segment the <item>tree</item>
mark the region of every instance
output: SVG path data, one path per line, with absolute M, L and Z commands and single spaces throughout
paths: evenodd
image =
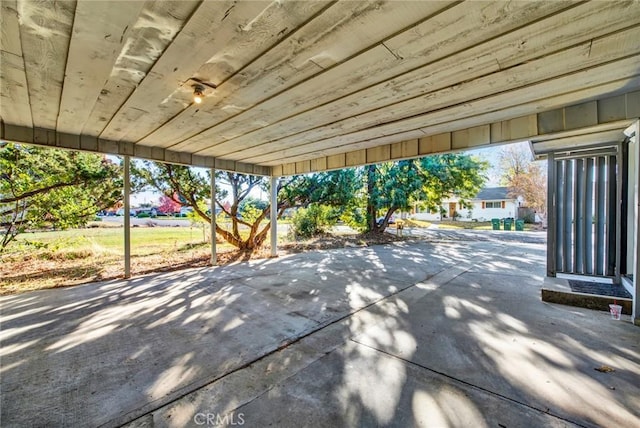
M 271 224 L 263 221 L 269 218 L 271 206 L 250 196 L 252 190 L 257 189 L 268 191 L 269 184 L 267 178 L 228 172 L 216 171 L 216 204 L 231 220 L 230 228 L 226 228 L 217 223 L 216 232 L 225 240 L 240 249 L 252 250 L 258 247 L 266 240 Z M 210 173 L 196 173 L 194 168 L 148 161 L 132 165 L 132 175 L 136 183 L 135 188 L 149 187 L 159 191 L 177 203 L 193 207 L 195 215 L 210 223 L 210 218 L 203 206 L 202 201 L 209 197 L 209 187 Z M 351 190 L 357 188 L 356 175 L 353 171 L 345 170 L 289 177 L 279 180 L 278 189 L 277 217 L 281 216 L 285 209 L 297 206 L 306 206 L 314 202 L 321 202 L 332 206 L 345 205 L 350 196 Z
M 80 152 L 21 145 L 10 143 L 0 143 L 0 226 L 2 230 L 1 252 L 20 233 L 29 228 L 40 228 L 48 224 L 60 229 L 82 226 L 98 212 L 115 204 L 121 197 L 122 183 L 120 167 L 102 156 Z
M 179 212 L 181 205 L 171 198 L 165 195 L 160 196 L 160 203 L 158 208 L 160 212 L 165 213 L 169 213 L 171 214 Z M 178 197 L 174 195 L 176 199 Z
M 268 201 L 249 196 L 239 203 L 238 209 L 244 218 L 246 215 L 244 214 L 250 215 L 249 212 L 252 211 L 261 211 L 269 207 L 269 203 Z
M 543 217 L 546 212 L 546 202 L 547 186 L 546 169 L 543 162 L 534 162 L 527 146 L 517 145 L 510 145 L 501 149 L 500 154 L 500 165 L 503 171 L 501 179 L 502 183 L 509 187 L 509 196 L 514 197 L 523 196 L 526 206 L 532 208 Z
M 166 197 L 178 204 L 192 207 L 196 216 L 211 224 L 211 220 L 203 203 L 209 196 L 210 172 L 198 173 L 196 169 L 191 167 L 148 161 L 143 161 L 132 164 L 132 175 L 134 179 L 136 188 L 151 188 L 160 192 Z M 225 240 L 240 249 L 252 249 L 260 245 L 265 238 L 269 228 L 258 230 L 261 220 L 265 218 L 268 211 L 258 216 L 250 223 L 242 219 L 238 212 L 239 205 L 248 196 L 252 189 L 261 186 L 265 188 L 267 184 L 265 178 L 227 172 L 216 171 L 216 203 L 232 220 L 230 231 L 218 224 L 216 226 L 216 233 L 221 235 Z M 241 224 L 249 229 L 249 236 L 243 236 L 240 232 Z M 223 200 L 229 196 L 232 200 L 230 205 L 224 204 Z M 220 184 L 226 184 L 224 190 Z
M 353 226 L 353 213 L 357 212 L 359 199 L 362 193 L 362 180 L 361 169 L 353 168 L 340 170 L 302 175 L 288 178 L 279 192 L 279 208 L 301 207 L 292 218 L 292 231 L 295 236 L 306 238 L 324 232 L 341 218 Z
M 499 156 L 499 164 L 502 171 L 502 175 L 501 180 L 507 184 L 517 176 L 525 173 L 531 163 L 531 155 L 526 148 L 519 144 L 505 145 L 500 149 Z
M 479 190 L 486 180 L 485 172 L 488 168 L 488 164 L 471 156 L 462 154 L 445 154 L 430 156 L 419 159 L 399 161 L 388 163 L 367 166 L 367 223 L 369 231 L 378 232 L 384 231 L 392 214 L 398 210 L 409 210 L 417 201 L 426 208 L 433 209 L 439 206 L 444 197 L 454 194 L 461 198 L 464 204 L 464 199 L 473 197 Z M 377 221 L 379 211 L 385 212 L 381 222 Z
M 305 207 L 312 203 L 318 203 L 334 207 L 339 207 L 344 210 L 350 208 L 354 202 L 354 198 L 361 192 L 362 176 L 360 169 L 355 168 L 294 176 L 285 180 L 279 192 L 279 205 L 290 207 Z

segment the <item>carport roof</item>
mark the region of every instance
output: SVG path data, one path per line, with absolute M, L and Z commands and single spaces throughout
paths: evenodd
M 70 1 L 42 2 L 3 0 L 1 19 L 1 139 L 6 140 L 94 151 L 267 175 L 283 175 L 350 166 L 545 136 L 550 139 L 559 134 L 621 130 L 640 115 L 640 7 L 639 1 L 588 2 L 316 1 L 303 2 L 165 1 Z M 192 101 L 196 84 L 204 87 L 205 97 L 200 105 Z

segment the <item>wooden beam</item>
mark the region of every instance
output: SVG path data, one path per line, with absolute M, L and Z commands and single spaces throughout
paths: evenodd
M 158 59 L 182 28 L 186 21 L 200 4 L 200 0 L 182 0 L 184 1 L 144 2 L 144 7 L 134 25 L 129 29 L 127 38 L 104 85 L 101 90 L 95 104 L 82 129 L 82 134 L 99 136 L 112 118 L 131 95 Z
M 533 110 L 556 109 L 560 106 L 570 104 L 572 98 L 577 97 L 581 99 L 595 99 L 603 93 L 614 93 L 625 86 L 636 87 L 640 86 L 640 75 L 630 80 L 626 79 L 608 84 L 589 88 L 570 94 L 569 98 L 565 94 L 535 102 L 517 106 L 508 111 L 487 113 L 471 116 L 465 119 L 431 126 L 412 131 L 396 134 L 337 147 L 332 150 L 339 152 L 383 145 L 407 138 L 414 138 L 418 135 L 424 134 L 429 135 L 439 134 L 451 129 L 462 129 L 488 123 L 495 119 L 500 121 L 505 120 L 508 114 L 528 114 Z M 625 94 L 625 104 L 630 105 L 629 100 L 637 98 L 640 93 L 638 91 Z M 529 137 L 546 134 L 552 134 L 565 129 L 561 127 L 554 131 L 544 131 L 540 128 L 537 134 L 533 133 Z M 627 118 L 639 117 L 633 114 L 631 110 L 627 109 Z M 315 154 L 324 156 L 331 150 L 324 150 Z M 315 153 L 310 153 L 300 158 L 313 158 Z M 521 138 L 515 139 L 515 141 L 521 141 L 528 138 L 525 134 Z M 498 141 L 491 142 L 502 144 L 513 140 Z M 539 113 L 537 122 L 540 123 L 540 116 L 545 113 Z M 564 115 L 561 108 L 559 113 Z
M 290 98 L 290 94 L 283 90 L 301 84 L 378 43 L 388 37 L 448 7 L 452 2 L 335 2 L 300 28 L 288 38 L 244 69 L 241 76 L 235 76 L 218 89 L 215 102 L 208 104 L 203 112 L 211 113 L 196 118 L 195 126 L 204 131 L 198 134 L 188 132 L 163 134 L 179 148 L 192 150 L 196 141 L 209 145 L 215 145 L 233 136 L 264 126 L 264 119 L 271 116 L 262 116 L 263 108 L 246 115 L 244 109 L 265 103 L 268 112 L 270 99 L 276 97 L 283 99 Z M 379 47 L 372 53 L 380 60 L 397 60 L 386 48 Z M 255 91 L 251 86 L 259 78 L 261 91 Z M 224 106 L 243 106 L 243 109 L 226 110 Z M 285 111 L 291 108 L 292 103 L 287 103 Z M 382 20 L 386 25 L 378 25 Z M 342 43 L 348 39 L 350 43 Z
M 343 153 L 341 154 L 333 155 L 327 157 L 327 169 L 333 169 L 344 168 L 346 165 L 346 161 L 345 154 Z
M 492 38 L 523 24 L 525 20 L 539 18 L 567 6 L 559 4 L 549 4 L 545 7 L 532 6 L 522 2 L 514 5 L 518 18 L 506 20 L 502 25 L 488 26 L 481 26 L 482 16 L 497 16 L 504 6 L 495 2 L 491 4 L 485 3 L 471 3 L 442 10 L 435 18 L 410 27 L 399 34 L 383 40 L 377 45 L 344 63 L 301 85 L 294 94 L 285 93 L 266 102 L 231 121 L 223 128 L 215 127 L 202 134 L 234 135 L 239 136 L 260 128 L 252 125 L 257 119 L 268 124 L 276 123 L 275 128 L 267 130 L 280 135 L 280 121 L 292 116 L 291 106 L 295 106 L 295 113 L 307 112 L 311 109 L 346 96 L 343 106 L 352 103 L 350 94 L 397 77 L 424 65 L 470 47 L 479 41 Z M 259 135 L 247 135 L 248 141 L 241 139 L 237 144 L 225 143 L 220 140 L 207 142 L 209 145 L 221 143 L 219 147 L 215 147 L 215 153 L 227 152 L 235 147 L 243 147 L 251 141 L 269 141 L 272 137 Z M 399 38 L 412 46 L 412 54 L 402 55 L 396 54 L 396 42 Z M 460 37 L 456 29 L 460 26 L 468 27 L 474 38 Z M 306 116 L 295 119 L 295 123 L 302 125 Z M 291 125 L 284 124 L 285 129 L 289 130 Z M 350 83 L 344 86 L 345 81 Z
M 298 174 L 303 174 L 311 172 L 311 166 L 310 159 L 306 161 L 296 162 L 296 167 L 295 167 L 297 175 Z
M 120 2 L 116 8 L 111 2 L 89 1 L 80 1 L 76 8 L 65 73 L 65 77 L 56 129 L 60 132 L 75 134 L 80 134 L 103 88 L 111 73 L 118 56 L 128 37 L 129 29 L 133 27 L 145 2 Z
M 614 95 L 622 89 L 640 87 L 640 75 L 629 79 L 624 79 L 606 84 L 586 88 L 570 94 L 563 94 L 529 103 L 522 104 L 505 111 L 493 112 L 471 115 L 466 118 L 421 128 L 348 144 L 319 152 L 311 152 L 298 156 L 297 159 L 313 159 L 317 156 L 326 156 L 330 152 L 341 153 L 345 151 L 382 146 L 409 139 L 440 134 L 446 135 L 450 129 L 463 129 L 489 123 L 493 129 L 499 128 L 500 122 L 490 122 L 494 120 L 510 122 L 509 115 L 527 115 L 513 120 L 520 122 L 524 121 L 526 117 L 537 122 L 538 128 L 532 125 L 528 136 L 523 127 L 518 127 L 517 132 L 514 128 L 508 132 L 519 136 L 498 141 L 492 138 L 492 143 L 503 144 L 507 142 L 521 141 L 535 135 L 550 134 L 564 129 L 562 123 L 559 128 L 545 129 L 542 124 L 543 118 L 549 114 L 564 117 L 564 112 L 557 108 L 569 104 L 577 98 L 581 100 L 596 99 L 604 94 Z M 629 118 L 639 117 L 640 90 L 623 94 L 625 113 L 624 117 Z M 531 118 L 531 112 L 550 109 L 537 114 L 537 118 Z M 277 161 L 265 163 L 271 165 L 276 165 Z M 424 151 L 419 154 L 429 154 Z
M 0 62 L 2 66 L 0 69 L 0 117 L 5 121 L 20 126 L 32 127 L 33 125 L 25 70 L 23 57 L 9 52 L 0 51 Z
M 327 169 L 327 159 L 326 157 L 323 157 L 319 158 L 311 159 L 310 162 L 311 171 L 313 172 L 318 171 L 322 171 Z
M 194 155 L 186 152 L 178 152 L 164 149 L 138 145 L 131 142 L 116 141 L 101 139 L 94 136 L 89 136 L 60 133 L 53 130 L 12 125 L 12 124 L 1 123 L 0 132 L 0 140 L 10 142 L 36 145 L 55 148 L 84 151 L 114 155 L 128 156 L 155 161 L 208 168 L 214 167 L 221 170 L 244 173 L 253 175 L 268 176 L 272 175 L 272 167 L 258 165 L 211 157 Z
M 171 118 L 192 102 L 193 89 L 188 85 L 184 88 L 180 86 L 180 82 L 186 82 L 192 77 L 202 77 L 208 80 L 212 76 L 196 76 L 198 69 L 214 55 L 216 51 L 222 49 L 235 29 L 241 26 L 233 1 L 227 0 L 218 2 L 203 2 L 166 49 L 131 95 L 112 118 L 101 134 L 102 138 L 117 140 L 127 139 L 133 141 L 136 135 L 143 137 Z M 213 22 L 221 25 L 212 26 Z M 139 122 L 144 119 L 144 124 Z M 256 4 L 256 8 L 262 7 Z
M 563 116 L 566 109 L 572 110 L 577 106 L 571 106 L 540 113 L 464 129 L 427 136 L 418 140 L 418 155 L 411 155 L 412 151 L 407 150 L 403 151 L 403 144 L 407 147 L 412 146 L 415 140 L 411 140 L 381 145 L 367 149 L 367 153 L 391 153 L 390 158 L 372 156 L 367 158 L 367 164 L 393 160 L 412 158 L 431 154 L 442 153 L 466 149 L 470 140 L 484 143 L 473 147 L 485 147 L 489 145 L 502 144 L 530 139 L 544 140 L 548 138 L 565 139 L 569 145 L 576 138 L 581 139 L 580 135 L 587 133 L 594 133 L 594 138 L 605 138 L 614 130 L 621 130 L 633 120 L 635 111 L 629 110 L 627 106 L 634 105 L 635 101 L 640 95 L 640 90 L 619 96 L 597 100 L 597 107 L 604 106 L 608 109 L 619 111 L 622 105 L 625 119 L 611 122 L 599 122 L 595 125 L 580 129 L 565 126 L 545 133 L 536 126 L 540 119 L 551 114 Z M 318 171 L 343 168 L 347 166 L 339 160 L 353 156 L 349 151 L 340 154 L 327 156 L 338 161 L 324 164 L 325 168 L 314 169 Z M 619 115 L 613 116 L 604 114 L 599 117 L 605 121 L 611 118 L 620 119 Z M 311 159 L 312 166 L 319 159 L 327 159 L 324 157 Z M 612 106 L 613 102 L 618 102 L 619 106 Z M 276 171 L 281 172 L 277 167 L 273 167 Z M 598 87 L 596 94 L 600 91 Z M 359 153 L 362 149 L 355 151 Z
M 130 107 L 146 110 L 150 102 L 154 108 L 123 135 L 126 139 L 162 147 L 172 146 L 165 133 L 152 134 L 163 124 L 170 122 L 170 133 L 184 132 L 183 127 L 191 130 L 200 118 L 210 123 L 212 113 L 207 111 L 207 104 L 222 96 L 224 83 L 258 57 L 325 7 L 329 2 L 324 0 L 311 2 L 204 2 L 158 62 L 163 73 L 154 76 L 150 81 L 151 90 L 156 90 L 154 94 L 134 94 Z M 213 96 L 200 105 L 192 105 L 193 89 L 188 81 L 192 76 L 219 86 Z M 168 82 L 179 82 L 172 87 L 168 87 Z M 242 104 L 234 104 L 235 108 L 244 108 Z M 158 85 L 153 84 L 157 79 L 161 79 Z M 243 74 L 241 78 L 246 80 L 248 76 Z M 111 123 L 107 130 L 111 133 Z M 224 110 L 214 109 L 226 114 Z M 180 81 L 186 83 L 180 87 Z M 181 76 L 177 80 L 173 76 Z
M 490 135 L 491 139 L 491 143 L 495 143 L 503 141 L 512 141 L 520 139 L 525 139 L 532 135 L 538 135 L 537 120 L 537 116 L 534 114 L 533 114 L 491 124 Z
M 451 145 L 453 150 L 469 149 L 474 147 L 486 145 L 490 144 L 490 125 L 482 125 L 480 126 L 474 127 L 452 132 L 452 138 Z
M 295 163 L 288 163 L 282 165 L 282 171 L 283 175 L 288 175 L 288 176 L 296 174 Z
M 0 9 L 0 116 L 3 121 L 21 126 L 33 127 L 24 60 L 20 36 L 19 19 L 15 0 L 1 1 Z
M 419 155 L 426 155 L 436 153 L 447 152 L 452 150 L 452 138 L 451 133 L 445 133 L 441 134 L 433 135 L 425 137 L 419 139 Z
M 17 3 L 20 22 L 20 36 L 22 47 L 22 52 L 27 79 L 33 126 L 37 128 L 55 129 L 57 121 L 63 84 L 65 77 L 65 68 L 76 5 L 76 1 L 60 1 L 56 2 L 42 1 L 21 1 Z
M 352 151 L 347 153 L 345 159 L 345 166 L 357 166 L 362 165 L 366 163 L 366 150 L 362 150 Z
M 629 24 L 629 5 L 619 5 L 613 10 L 602 4 L 595 3 L 575 8 L 511 32 L 509 26 L 503 29 L 508 33 L 441 59 L 435 54 L 422 57 L 424 65 L 403 75 L 391 75 L 392 79 L 381 81 L 380 77 L 388 74 L 389 70 L 383 67 L 382 58 L 378 60 L 380 69 L 371 70 L 367 64 L 361 64 L 362 69 L 370 72 L 366 79 L 353 80 L 351 74 L 333 75 L 333 81 L 354 81 L 349 87 L 351 93 L 339 98 L 340 91 L 328 89 L 329 82 L 310 80 L 294 93 L 284 93 L 256 108 L 248 110 L 228 123 L 236 125 L 234 130 L 224 130 L 214 126 L 211 131 L 217 130 L 219 136 L 205 142 L 211 148 L 202 153 L 229 155 L 248 147 L 280 141 L 289 136 L 297 141 L 305 140 L 305 137 L 320 139 L 329 137 L 320 135 L 317 130 L 334 129 L 344 129 L 348 124 L 352 130 L 415 114 L 424 113 L 425 108 L 435 109 L 446 103 L 445 94 L 433 95 L 435 91 L 465 82 L 465 84 L 446 91 L 454 95 L 470 90 L 466 82 L 574 45 L 579 37 L 584 44 L 580 52 L 570 52 L 551 61 L 553 70 L 537 66 L 538 80 L 547 78 L 554 73 L 565 73 L 564 60 L 569 57 L 577 64 L 588 56 L 592 37 L 585 37 L 584 29 L 593 27 L 593 13 L 603 12 L 613 27 L 602 27 L 597 34 L 602 35 Z M 536 80 L 525 81 L 526 73 L 511 73 L 498 80 L 500 85 L 509 84 L 511 88 L 519 84 L 524 85 Z M 484 94 L 496 88 L 496 82 L 478 81 L 475 91 L 484 90 Z M 489 12 L 485 3 L 473 3 L 465 6 Z M 620 40 L 614 40 L 619 52 L 628 50 L 629 42 L 620 45 Z M 234 135 L 238 137 L 218 144 L 220 135 Z M 517 7 L 532 7 L 527 2 L 520 2 Z M 393 69 L 403 66 L 406 59 L 401 64 L 387 65 Z M 254 132 L 241 133 L 248 127 L 253 127 Z M 494 3 L 493 8 L 505 7 L 500 3 Z M 196 151 L 200 146 L 185 145 Z M 457 7 L 442 15 L 453 14 Z M 474 40 L 483 40 L 474 32 Z M 392 107 L 393 117 L 389 117 L 389 107 Z M 572 26 L 566 26 L 567 19 L 572 22 Z M 454 44 L 464 47 L 458 39 Z M 379 114 L 375 117 L 371 115 L 372 110 Z M 527 49 L 522 49 L 522 43 L 526 43 Z M 365 61 L 355 57 L 352 61 Z M 467 99 L 482 96 L 470 95 Z M 243 158 L 243 153 L 233 157 Z M 317 105 L 327 99 L 323 105 Z M 317 93 L 321 89 L 326 92 Z M 259 122 L 261 126 L 253 126 Z
M 290 144 L 294 141 L 297 146 L 304 143 L 328 139 L 338 135 L 372 127 L 381 128 L 381 124 L 392 122 L 396 123 L 406 117 L 416 116 L 431 111 L 437 111 L 453 105 L 467 103 L 487 97 L 495 93 L 495 88 L 499 87 L 504 92 L 521 88 L 525 89 L 539 82 L 548 83 L 552 79 L 573 72 L 585 70 L 624 56 L 628 51 L 627 47 L 631 40 L 640 39 L 640 26 L 597 40 L 586 43 L 512 68 L 448 87 L 395 104 L 382 107 L 339 121 L 333 122 L 330 127 L 323 126 L 263 144 L 254 143 L 252 148 L 242 150 L 243 140 L 233 140 L 236 148 L 233 157 L 254 162 L 261 162 L 268 159 L 270 154 L 265 152 L 265 146 L 275 151 Z M 216 147 L 216 153 L 224 153 L 219 150 L 223 145 Z M 323 116 L 320 112 L 313 110 L 314 115 Z M 516 104 L 519 99 L 512 99 L 511 103 Z M 639 44 L 635 52 L 640 52 Z M 332 106 L 336 111 L 339 106 Z M 451 75 L 456 72 L 449 70 Z M 205 152 L 211 154 L 214 150 Z M 251 156 L 259 153 L 261 156 Z M 452 83 L 445 78 L 445 82 Z
M 279 177 L 284 175 L 283 172 L 283 165 L 279 165 L 272 168 L 272 172 L 273 176 Z
M 12 54 L 18 56 L 22 56 L 22 44 L 20 38 L 19 20 L 16 0 L 4 0 L 0 5 L 0 51 Z
M 386 161 L 391 159 L 391 153 L 390 146 L 387 145 L 383 146 L 375 147 L 366 149 L 366 163 L 374 163 Z
M 315 139 L 298 141 L 295 147 L 284 151 L 275 149 L 284 145 L 284 141 L 269 144 L 277 151 L 262 155 L 241 158 L 250 162 L 267 164 L 282 158 L 284 154 L 290 158 L 316 151 L 320 155 L 330 155 L 332 150 L 341 151 L 340 147 L 385 137 L 409 131 L 415 131 L 414 139 L 454 129 L 462 129 L 473 126 L 469 122 L 476 122 L 475 126 L 530 114 L 536 110 L 549 109 L 585 100 L 583 88 L 593 88 L 594 82 L 612 81 L 619 85 L 617 90 L 626 88 L 631 89 L 640 87 L 634 79 L 638 73 L 638 63 L 640 56 L 636 55 L 622 60 L 563 76 L 563 77 L 510 91 L 506 91 L 480 99 L 463 103 L 428 113 L 366 129 L 320 140 Z M 558 99 L 557 94 L 562 94 L 563 104 L 548 105 L 542 104 L 543 100 Z M 478 111 L 489 112 L 487 120 L 479 122 L 472 118 L 487 115 L 477 115 Z M 412 137 L 403 137 L 395 139 L 396 141 Z M 361 149 L 367 147 L 359 146 L 353 149 Z M 328 132 L 338 133 L 332 129 Z M 439 130 L 434 131 L 438 125 Z

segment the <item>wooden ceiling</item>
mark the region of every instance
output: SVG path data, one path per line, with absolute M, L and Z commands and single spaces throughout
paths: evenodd
M 207 1 L 43 1 L 1 0 L 1 103 L 2 139 L 122 154 L 265 174 L 330 168 L 332 157 L 358 152 L 348 165 L 381 160 L 395 145 L 413 141 L 428 152 L 456 149 L 455 145 L 439 145 L 437 136 L 450 131 L 470 132 L 485 124 L 492 133 L 495 124 L 546 111 L 622 95 L 634 101 L 640 88 L 640 3 L 636 1 L 567 2 L 563 1 L 280 1 L 266 2 Z M 210 85 L 202 104 L 193 103 L 193 84 L 200 80 Z M 510 139 L 487 136 L 486 144 Z

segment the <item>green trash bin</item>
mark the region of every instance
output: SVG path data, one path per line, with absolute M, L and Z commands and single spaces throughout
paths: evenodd
M 512 230 L 512 219 L 506 218 L 505 217 L 504 224 L 504 230 Z
M 493 230 L 500 230 L 500 219 L 496 218 L 491 219 L 492 225 Z
M 515 230 L 518 231 L 524 231 L 524 221 L 523 219 L 519 219 L 515 221 Z

